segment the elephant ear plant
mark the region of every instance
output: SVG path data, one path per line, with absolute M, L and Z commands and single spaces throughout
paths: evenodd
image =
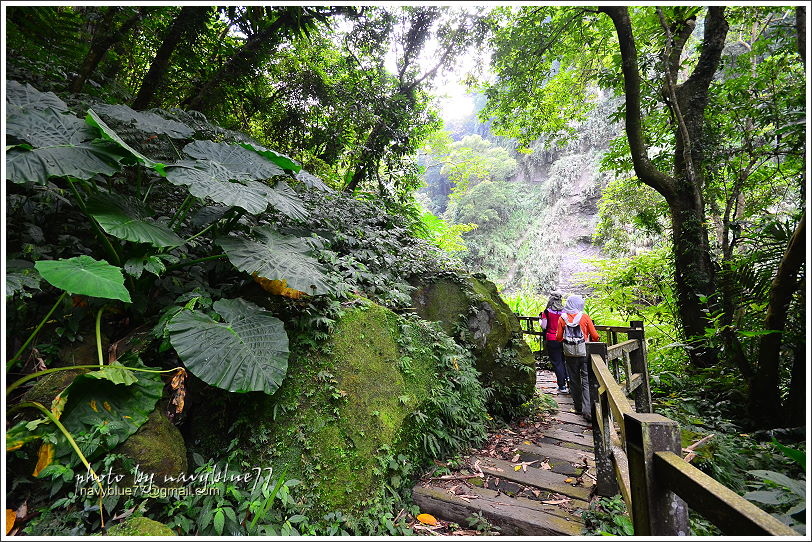
M 116 362 L 105 365 L 101 344 L 100 322 L 105 306 L 98 309 L 96 320 L 96 339 L 98 363 L 46 369 L 24 376 L 7 387 L 7 396 L 24 383 L 51 373 L 69 370 L 90 370 L 78 376 L 47 405 L 37 401 L 26 401 L 12 406 L 8 412 L 9 420 L 16 411 L 29 408 L 37 409 L 43 416 L 33 420 L 21 420 L 6 432 L 7 452 L 18 449 L 28 442 L 39 441 L 38 461 L 32 475 L 56 474 L 66 481 L 74 476 L 73 468 L 81 463 L 99 486 L 99 499 L 103 497 L 103 487 L 89 461 L 116 447 L 144 423 L 162 394 L 163 383 L 157 374 L 176 371 L 146 368 L 137 358 L 128 359 L 129 366 Z M 36 261 L 35 267 L 41 278 L 62 292 L 52 307 L 7 365 L 12 367 L 68 294 L 130 303 L 130 295 L 124 284 L 124 276 L 119 268 L 86 255 L 67 259 Z
M 28 260 L 26 251 L 9 252 L 15 269 L 7 278 L 7 297 L 29 298 L 42 280 L 62 293 L 7 364 L 7 371 L 22 362 L 37 335 L 71 293 L 105 303 L 96 315 L 97 363 L 47 369 L 22 377 L 7 388 L 7 396 L 23 384 L 50 373 L 76 369 L 86 370 L 58 394 L 50 405 L 31 400 L 11 406 L 10 415 L 25 408 L 40 411 L 41 419 L 17 421 L 7 432 L 7 450 L 17 450 L 27 443 L 39 443 L 38 462 L 33 475 L 69 481 L 80 462 L 101 485 L 90 464 L 122 443 L 143 424 L 161 396 L 164 385 L 159 374 L 188 370 L 209 384 L 236 393 L 259 391 L 272 395 L 287 374 L 288 339 L 283 322 L 263 308 L 238 297 L 220 294 L 207 314 L 194 308 L 195 301 L 174 308 L 165 301 L 179 289 L 186 297 L 201 285 L 179 270 L 214 261 L 224 283 L 238 280 L 279 283 L 298 295 L 328 295 L 336 292 L 337 281 L 317 259 L 322 246 L 301 229 L 301 237 L 281 234 L 271 224 L 277 219 L 296 225 L 308 217 L 308 210 L 296 190 L 331 190 L 289 157 L 253 143 L 234 144 L 194 139 L 197 132 L 182 123 L 120 105 L 92 104 L 81 119 L 57 96 L 10 80 L 7 84 L 6 180 L 25 197 L 46 193 L 66 204 L 62 207 L 82 244 L 79 257 Z M 164 370 L 146 367 L 137 356 L 128 354 L 106 365 L 101 348 L 101 315 L 113 303 L 132 321 L 149 324 L 160 313 L 171 315 L 160 328 L 185 366 Z M 152 152 L 138 143 L 144 140 L 163 142 L 162 152 Z M 46 230 L 60 234 L 47 217 L 38 217 Z M 44 255 L 58 246 L 43 235 Z

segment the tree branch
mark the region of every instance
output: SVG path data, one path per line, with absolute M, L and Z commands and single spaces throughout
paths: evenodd
M 641 93 L 640 91 L 641 83 L 638 64 L 636 47 L 632 33 L 630 20 L 627 7 L 623 6 L 603 6 L 598 9 L 609 16 L 613 23 L 617 32 L 622 61 L 622 71 L 624 79 L 624 90 L 626 105 L 625 126 L 635 172 L 640 180 L 655 189 L 669 201 L 675 199 L 676 193 L 673 179 L 659 170 L 653 165 L 648 157 L 642 126 Z

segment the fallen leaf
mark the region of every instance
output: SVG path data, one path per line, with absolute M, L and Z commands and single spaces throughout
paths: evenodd
M 14 526 L 16 518 L 16 514 L 14 510 L 10 509 L 6 509 L 6 534 L 8 534 Z
M 567 478 L 563 481 L 566 483 L 571 483 L 575 480 L 572 478 Z
M 415 518 L 419 521 L 424 524 L 435 526 L 438 524 L 437 519 L 433 516 L 429 514 L 420 514 Z
M 529 440 L 525 440 L 523 443 L 526 445 L 530 445 L 532 444 Z
M 520 454 L 516 453 L 511 460 L 511 462 L 515 463 L 519 461 L 520 457 Z
M 534 494 L 534 496 L 538 498 L 540 495 L 540 490 L 534 490 L 536 489 L 530 491 Z
M 540 466 L 541 469 L 544 470 L 551 470 L 552 468 L 550 464 L 546 461 L 544 461 Z
M 53 461 L 54 451 L 54 446 L 50 443 L 43 443 L 40 447 L 38 453 L 38 461 L 32 475 L 37 477 L 41 471 L 49 465 Z
M 522 469 L 523 465 L 519 464 L 514 466 L 514 471 L 518 471 Z M 525 469 L 526 471 L 526 468 Z
M 555 500 L 541 501 L 543 505 L 544 504 L 553 505 L 557 505 L 564 504 L 570 501 L 570 499 L 558 499 L 560 500 Z

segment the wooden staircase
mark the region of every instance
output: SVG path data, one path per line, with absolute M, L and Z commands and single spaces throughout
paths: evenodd
M 414 487 L 413 497 L 421 512 L 467 527 L 466 519 L 478 513 L 499 529 L 501 535 L 553 535 L 580 536 L 584 525 L 579 512 L 587 508 L 595 479 L 591 424 L 572 410 L 572 398 L 567 394 L 558 394 L 554 372 L 540 369 L 537 373 L 537 389 L 553 395 L 559 406 L 558 412 L 529 437 L 507 447 L 501 446 L 495 457 L 481 452 L 466 457 L 466 469 L 457 474 L 427 479 Z

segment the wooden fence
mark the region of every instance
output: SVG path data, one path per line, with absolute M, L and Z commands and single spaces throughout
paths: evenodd
M 594 447 L 597 480 L 595 490 L 600 496 L 622 495 L 633 522 L 635 535 L 650 536 L 676 536 L 689 534 L 688 507 L 703 516 L 727 535 L 769 535 L 800 536 L 797 532 L 682 459 L 680 431 L 677 422 L 652 412 L 644 328 L 642 321 L 632 321 L 629 326 L 595 326 L 600 334 L 606 336 L 607 342 L 587 343 Z M 530 322 L 524 332 L 538 336 Z M 618 334 L 626 335 L 626 340 L 618 340 Z M 534 317 L 521 317 L 526 321 Z

